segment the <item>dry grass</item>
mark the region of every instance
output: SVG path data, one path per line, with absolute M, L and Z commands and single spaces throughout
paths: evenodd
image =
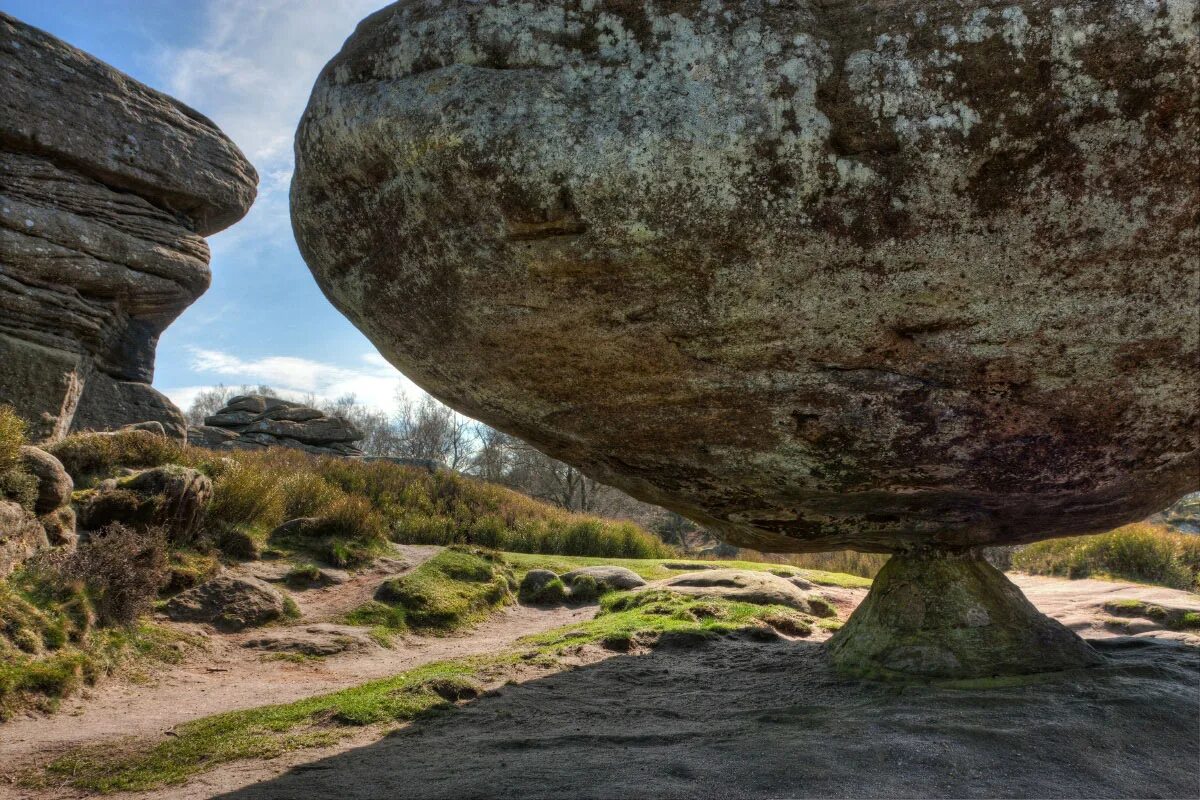
M 1082 578 L 1091 576 L 1114 577 L 1193 591 L 1200 590 L 1200 536 L 1178 533 L 1164 527 L 1147 523 L 1135 523 L 1104 534 L 1047 540 L 1026 546 L 1015 553 L 1012 560 L 1014 568 L 1028 573 Z
M 887 554 L 869 553 L 861 553 L 847 550 L 816 553 L 762 553 L 751 550 L 739 550 L 736 560 L 789 565 L 802 569 L 854 575 L 867 578 L 873 578 L 891 556 Z
M 279 449 L 262 452 L 234 452 L 218 464 L 207 451 L 189 449 L 184 461 L 213 474 L 215 497 L 209 514 L 210 524 L 269 531 L 288 519 L 307 516 L 336 521 L 350 539 L 373 539 L 381 526 L 392 541 L 419 544 L 469 544 L 505 551 L 640 558 L 671 557 L 673 550 L 636 525 L 566 512 L 507 489 L 448 471 L 431 471 L 388 463 L 313 457 L 304 453 Z

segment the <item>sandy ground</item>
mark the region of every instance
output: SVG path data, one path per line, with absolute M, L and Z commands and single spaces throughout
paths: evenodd
M 851 797 L 1200 797 L 1200 638 L 1150 628 L 1130 638 L 1104 624 L 1103 602 L 1122 597 L 1200 611 L 1200 595 L 1133 584 L 1011 575 L 1037 606 L 1103 647 L 1110 663 L 1101 669 L 1047 676 L 1010 688 L 903 687 L 839 680 L 829 672 L 819 643 L 726 641 L 692 650 L 662 649 L 647 655 L 613 657 L 491 694 L 441 719 L 417 723 L 386 737 L 372 728 L 329 748 L 223 766 L 182 786 L 136 796 L 145 800 L 424 797 Z M 395 672 L 440 658 L 501 650 L 521 636 L 591 616 L 591 609 L 541 611 L 515 607 L 463 636 L 407 640 L 395 650 L 334 657 L 312 666 L 263 661 L 232 638 L 215 636 L 207 659 L 167 673 L 154 686 L 108 685 L 57 717 L 16 721 L 0 726 L 0 766 L 113 735 L 159 734 L 178 722 L 222 710 L 297 699 Z M 353 607 L 380 579 L 374 574 L 333 589 L 301 595 L 306 621 Z M 844 617 L 866 592 L 833 590 Z M 0 797 L 74 797 L 71 793 L 23 794 L 0 785 Z M 409 552 L 404 559 L 414 564 L 430 553 Z
M 288 625 L 221 636 L 201 625 L 172 625 L 177 629 L 205 638 L 206 645 L 178 667 L 161 670 L 147 681 L 111 680 L 66 701 L 54 716 L 28 716 L 0 724 L 0 798 L 4 798 L 3 774 L 32 755 L 43 757 L 72 746 L 115 737 L 161 735 L 183 722 L 223 711 L 291 701 L 348 687 L 438 660 L 501 651 L 522 637 L 591 617 L 589 609 L 542 609 L 513 605 L 467 632 L 443 637 L 405 636 L 396 640 L 392 649 L 377 647 L 300 664 L 270 658 L 269 654 L 244 646 L 247 640 Z M 366 571 L 344 585 L 292 593 L 304 615 L 296 627 L 333 619 L 369 599 L 382 579 L 409 571 L 440 548 L 397 547 L 408 568 Z

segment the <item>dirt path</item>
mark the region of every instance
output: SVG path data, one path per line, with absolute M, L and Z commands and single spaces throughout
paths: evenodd
M 182 722 L 230 710 L 291 701 L 363 683 L 438 660 L 501 651 L 522 637 L 591 617 L 592 609 L 541 609 L 513 605 L 467 632 L 441 637 L 397 637 L 391 649 L 378 646 L 303 663 L 274 659 L 261 650 L 245 647 L 246 640 L 262 635 L 262 630 L 225 635 L 211 633 L 202 626 L 176 625 L 172 627 L 206 638 L 206 649 L 191 654 L 185 664 L 155 674 L 149 684 L 112 680 L 67 701 L 56 715 L 18 718 L 0 725 L 0 770 L 35 755 L 43 756 L 81 744 L 124 736 L 161 735 Z M 305 628 L 313 623 L 331 619 L 367 600 L 383 578 L 408 571 L 437 552 L 438 548 L 398 548 L 405 567 L 398 562 L 362 573 L 343 585 L 293 594 L 304 615 L 298 624 L 268 629 L 274 631 Z
M 153 686 L 110 684 L 70 705 L 55 717 L 12 721 L 1 728 L 0 763 L 14 763 L 76 745 L 122 735 L 156 735 L 183 721 L 221 711 L 289 701 L 360 683 L 441 658 L 495 652 L 526 635 L 591 617 L 593 608 L 542 610 L 514 606 L 466 634 L 442 638 L 407 638 L 393 650 L 378 649 L 304 664 L 262 660 L 261 653 L 242 647 L 243 635 L 214 637 L 207 655 L 161 675 Z M 138 795 L 139 800 L 194 800 L 223 796 L 251 799 L 290 797 L 312 777 L 321 787 L 314 796 L 335 796 L 334 787 L 361 785 L 362 796 L 483 796 L 491 785 L 449 782 L 437 776 L 437 765 L 475 757 L 452 747 L 440 756 L 418 746 L 427 791 L 374 774 L 394 763 L 411 763 L 413 738 L 401 736 L 381 740 L 378 729 L 367 729 L 331 747 L 290 753 L 274 760 L 237 762 L 191 780 L 187 785 Z M 574 671 L 599 676 L 566 682 L 580 691 L 560 698 L 554 714 L 520 702 L 515 709 L 491 699 L 478 705 L 507 708 L 491 725 L 503 728 L 503 714 L 556 721 L 545 739 L 556 752 L 552 760 L 581 757 L 574 743 L 591 741 L 603 751 L 627 739 L 638 754 L 655 750 L 642 742 L 661 741 L 682 764 L 680 775 L 709 772 L 708 764 L 696 762 L 687 745 L 697 734 L 673 732 L 666 740 L 657 728 L 680 716 L 682 706 L 657 709 L 669 721 L 650 725 L 642 712 L 627 717 L 633 728 L 627 735 L 589 733 L 595 712 L 613 718 L 613 710 L 644 702 L 650 705 L 668 703 L 666 689 L 639 700 L 625 696 L 647 675 L 716 671 L 687 692 L 687 709 L 722 703 L 708 684 L 735 667 L 719 656 L 672 652 L 653 656 L 664 665 L 652 669 L 640 658 L 616 657 L 619 668 L 596 664 Z M 1136 599 L 1168 607 L 1200 610 L 1200 595 L 1155 587 L 1094 580 L 1069 580 L 1010 574 L 1034 604 L 1090 639 L 1106 639 L 1125 634 L 1105 623 L 1104 602 L 1115 599 Z M 340 586 L 296 595 L 308 621 L 334 618 L 367 598 L 382 578 L 378 571 L 361 575 Z M 514 755 L 504 746 L 504 764 L 521 764 L 533 770 L 544 736 L 537 734 L 535 740 L 514 739 Z M 843 619 L 861 599 L 865 590 L 829 590 Z M 1200 645 L 1200 637 L 1157 629 L 1143 629 L 1135 635 L 1148 639 L 1180 639 Z M 483 748 L 485 735 L 518 736 L 478 733 L 463 725 L 452 727 L 453 736 Z M 410 568 L 436 552 L 436 548 L 415 548 L 399 554 Z M 729 721 L 688 711 L 701 728 Z M 796 675 L 795 680 L 831 687 L 827 676 Z M 15 797 L 62 798 L 79 795 L 59 792 L 10 795 Z M 807 655 L 818 643 L 804 643 L 805 665 L 819 673 L 818 662 Z M 741 665 L 750 654 L 741 643 L 728 652 Z M 897 747 L 927 747 L 928 742 L 900 738 Z M 974 698 L 985 717 L 997 703 Z M 746 698 L 769 709 L 771 699 L 765 694 Z M 578 794 L 584 783 L 559 786 L 563 792 Z M 497 793 L 520 793 L 518 785 L 496 787 Z M 553 691 L 557 677 L 534 680 Z M 1146 687 L 1151 694 L 1173 691 L 1169 686 Z M 983 719 L 961 722 L 966 726 L 999 723 Z M 694 786 L 702 794 L 719 786 L 703 783 Z M 753 659 L 776 651 L 755 647 Z M 652 796 L 653 780 L 637 793 Z M 1181 695 L 1185 710 L 1198 699 Z M 1187 655 L 1175 655 L 1183 670 L 1187 669 Z M 561 724 L 580 732 L 571 736 L 560 731 Z M 1110 693 L 1123 683 L 1116 671 Z M 896 707 L 899 717 L 918 711 Z M 768 795 L 789 785 L 784 781 L 768 791 Z M 408 742 L 398 749 L 388 742 Z M 942 739 L 954 741 L 952 730 Z M 8 797 L 2 783 L 0 798 Z M 529 697 L 543 697 L 538 689 Z M 609 796 L 585 792 L 581 796 Z M 1190 738 L 1183 746 L 1195 748 Z

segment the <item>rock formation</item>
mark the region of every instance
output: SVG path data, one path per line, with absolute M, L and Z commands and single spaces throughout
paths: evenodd
M 33 446 L 22 446 L 20 450 L 19 472 L 0 473 L 0 578 L 4 578 L 31 557 L 52 546 L 74 547 L 77 541 L 75 515 L 71 505 L 74 482 L 60 461 L 51 454 Z M 6 494 L 5 485 L 16 484 L 16 476 L 23 478 L 24 487 L 15 498 Z
M 208 247 L 201 237 L 219 231 L 244 216 L 254 198 L 257 177 L 251 165 L 214 124 L 191 109 L 45 33 L 0 12 L 0 71 L 5 89 L 0 94 L 0 404 L 9 404 L 30 421 L 33 439 L 55 439 L 72 430 L 116 428 L 128 423 L 157 419 L 175 436 L 183 437 L 185 425 L 178 408 L 151 387 L 157 336 L 209 286 Z
M 190 444 L 211 449 L 263 449 L 269 447 L 288 447 L 316 454 L 349 457 L 363 457 L 363 452 L 354 444 L 362 439 L 362 434 L 348 421 L 339 417 L 332 417 L 319 410 L 281 399 L 259 395 L 233 397 L 227 405 L 216 413 L 205 418 L 205 425 L 188 427 L 187 437 Z
M 460 3 L 403 0 L 367 18 L 321 75 L 299 129 L 291 213 L 302 253 L 326 295 L 404 372 L 442 400 L 640 498 L 684 513 L 741 546 L 786 551 L 944 552 L 1102 530 L 1145 517 L 1196 486 L 1200 470 L 1196 312 L 1200 139 L 1196 3 L 1182 0 L 1025 0 L 997 8 L 982 2 L 839 2 Z

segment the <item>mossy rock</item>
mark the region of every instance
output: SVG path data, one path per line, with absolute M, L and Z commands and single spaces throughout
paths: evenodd
M 866 677 L 974 678 L 1055 671 L 1094 665 L 1103 661 L 1097 652 L 1065 626 L 1040 613 L 1000 571 L 975 555 L 921 555 L 894 555 L 876 577 L 868 596 L 829 643 L 832 659 L 840 671 Z

